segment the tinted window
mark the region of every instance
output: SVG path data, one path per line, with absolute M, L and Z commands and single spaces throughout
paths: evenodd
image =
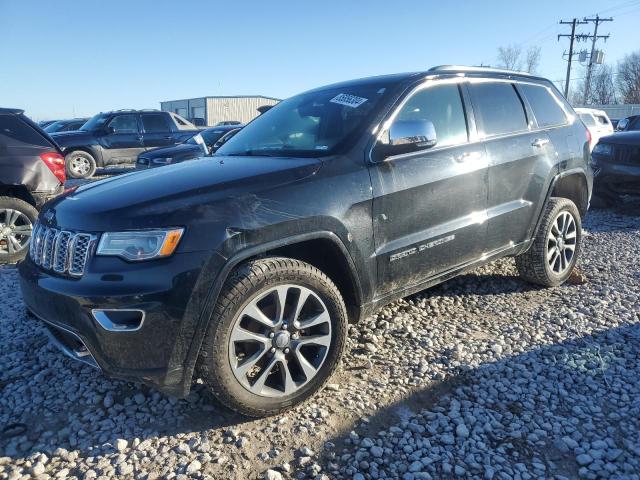
M 629 130 L 640 130 L 640 117 L 636 117 L 630 124 L 626 129 Z
M 34 145 L 47 147 L 51 146 L 47 140 L 34 129 L 22 121 L 15 115 L 0 115 L 0 144 L 13 146 Z
M 348 144 L 364 129 L 381 104 L 383 99 L 388 92 L 386 86 L 378 83 L 364 83 L 313 91 L 292 97 L 282 102 L 258 117 L 241 130 L 217 152 L 222 155 L 257 155 L 306 156 L 321 157 Z
M 579 113 L 579 116 L 583 122 L 586 126 L 595 126 L 596 124 L 592 116 L 588 113 Z
M 110 121 L 108 126 L 113 129 L 114 133 L 119 133 L 123 134 L 128 133 L 138 133 L 138 129 L 136 115 L 129 114 L 125 115 L 117 115 Z
M 166 116 L 161 114 L 143 114 L 141 117 L 145 132 L 148 133 L 166 132 L 170 131 L 170 127 L 168 122 Z
M 606 117 L 602 115 L 595 115 L 596 121 L 597 119 L 598 124 L 603 125 L 607 125 L 610 123 Z
M 435 128 L 437 140 L 437 146 L 446 146 L 466 142 L 468 138 L 464 111 L 458 85 L 439 85 L 418 91 L 407 101 L 398 114 L 395 120 L 423 120 L 432 122 Z
M 526 84 L 520 84 L 519 87 L 528 101 L 532 109 L 539 127 L 544 127 L 563 124 L 567 122 L 566 116 L 556 98 L 548 88 L 541 86 Z
M 470 85 L 471 94 L 474 105 L 474 112 L 480 121 L 485 135 L 497 135 L 520 131 L 527 129 L 527 121 L 522 103 L 512 84 L 508 83 L 479 83 Z

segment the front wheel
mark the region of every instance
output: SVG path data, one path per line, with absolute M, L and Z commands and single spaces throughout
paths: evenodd
M 70 178 L 77 179 L 82 179 L 89 178 L 93 176 L 97 168 L 95 160 L 92 155 L 84 151 L 73 151 L 66 155 L 65 159 L 67 174 Z
M 37 218 L 38 214 L 37 210 L 30 204 L 22 200 L 11 197 L 0 197 L 0 264 L 17 262 L 25 257 L 28 250 L 28 246 L 32 233 L 33 225 Z
M 579 212 L 576 206 L 571 200 L 563 198 L 551 198 L 545 207 L 542 219 L 532 244 L 528 251 L 516 258 L 516 263 L 520 276 L 529 282 L 549 287 L 561 285 L 569 278 L 576 263 L 580 252 L 582 235 L 581 220 Z
M 200 368 L 203 378 L 219 401 L 234 410 L 249 416 L 264 416 L 276 414 L 304 401 L 321 389 L 336 369 L 342 355 L 346 339 L 347 317 L 345 305 L 338 289 L 327 276 L 315 267 L 294 259 L 274 257 L 251 261 L 240 266 L 228 279 L 216 305 L 201 349 Z

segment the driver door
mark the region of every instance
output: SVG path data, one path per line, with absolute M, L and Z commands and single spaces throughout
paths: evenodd
M 126 114 L 117 114 L 108 122 L 106 134 L 102 137 L 101 141 L 104 151 L 105 164 L 131 163 L 135 162 L 138 154 L 144 151 L 143 138 L 140 132 L 139 122 L 137 114 L 130 113 Z
M 480 142 L 471 143 L 469 138 L 474 138 L 475 128 L 466 115 L 463 97 L 463 85 L 455 83 L 428 82 L 413 92 L 401 107 L 394 121 L 427 121 L 433 124 L 436 134 L 436 143 L 433 147 L 386 158 L 373 164 L 370 168 L 373 190 L 373 221 L 378 269 L 379 295 L 411 286 L 480 257 L 485 247 L 488 168 L 484 147 Z

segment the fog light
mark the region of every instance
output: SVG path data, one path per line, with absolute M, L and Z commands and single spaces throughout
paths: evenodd
M 92 314 L 95 320 L 106 330 L 116 332 L 121 332 L 125 331 L 130 332 L 139 330 L 142 326 L 145 318 L 145 312 L 137 309 L 93 309 Z

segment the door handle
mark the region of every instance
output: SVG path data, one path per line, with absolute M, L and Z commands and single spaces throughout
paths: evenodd
M 476 159 L 480 158 L 482 156 L 482 152 L 478 151 L 467 151 L 455 157 L 456 162 L 464 162 L 469 160 Z
M 165 136 L 164 139 L 170 140 L 174 137 L 171 136 Z
M 545 138 L 537 138 L 530 144 L 534 147 L 536 147 L 540 148 L 548 144 L 549 143 L 549 139 Z

